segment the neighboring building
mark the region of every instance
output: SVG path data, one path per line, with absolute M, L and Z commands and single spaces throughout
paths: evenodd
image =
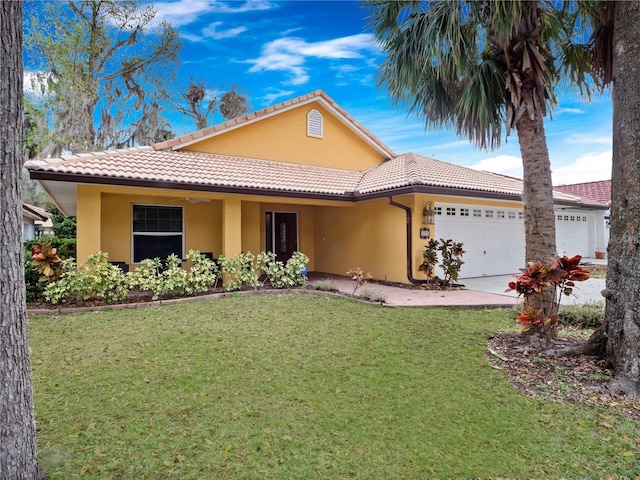
M 230 257 L 242 252 L 275 251 L 282 260 L 298 249 L 310 257 L 309 270 L 342 275 L 354 265 L 372 272 L 375 278 L 407 283 L 424 278 L 418 268 L 428 236 L 462 241 L 467 252 L 460 277 L 513 273 L 524 264 L 524 234 L 520 180 L 475 170 L 410 153 L 398 156 L 320 90 L 230 121 L 153 146 L 27 162 L 31 178 L 37 179 L 65 214 L 77 216 L 77 247 L 80 262 L 96 250 L 108 251 L 111 260 L 134 264 L 145 258 L 177 253 L 182 259 L 190 249 Z M 603 207 L 585 202 L 572 195 L 556 192 L 554 196 L 557 212 L 571 211 L 576 225 L 592 228 L 594 216 Z M 588 239 L 569 251 L 591 257 L 594 247 Z M 425 218 L 424 209 L 434 212 Z
M 611 180 L 588 182 L 556 186 L 554 189 L 561 192 L 579 197 L 583 203 L 595 204 L 606 208 L 606 210 L 601 209 L 594 212 L 596 223 L 605 227 L 601 230 L 597 229 L 598 232 L 602 231 L 602 235 L 596 238 L 595 250 L 603 255 L 607 250 L 610 233 L 610 224 L 609 220 L 610 216 L 611 196 Z M 562 235 L 571 236 L 575 236 L 578 232 L 569 229 L 569 231 L 563 230 L 559 230 L 557 233 L 558 240 Z
M 23 241 L 27 240 L 31 240 L 38 236 L 37 226 L 38 222 L 46 222 L 50 218 L 43 209 L 29 204 L 23 203 L 22 208 L 22 235 Z

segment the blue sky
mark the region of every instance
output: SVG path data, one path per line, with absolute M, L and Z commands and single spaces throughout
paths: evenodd
M 243 1 L 201 0 L 154 1 L 159 19 L 168 20 L 180 33 L 183 43 L 179 81 L 184 88 L 191 77 L 210 86 L 226 89 L 235 84 L 250 100 L 253 111 L 320 88 L 397 153 L 414 152 L 465 166 L 521 177 L 521 162 L 517 137 L 514 132 L 499 150 L 481 151 L 451 131 L 425 130 L 424 122 L 392 107 L 384 88 L 377 86 L 377 69 L 383 58 L 367 30 L 366 13 L 356 1 L 288 1 L 266 0 Z M 561 94 L 560 104 L 553 112 L 553 120 L 545 123 L 555 185 L 609 179 L 611 175 L 611 101 L 608 93 L 586 104 L 573 94 Z M 177 121 L 173 126 L 178 135 L 193 130 L 192 124 Z

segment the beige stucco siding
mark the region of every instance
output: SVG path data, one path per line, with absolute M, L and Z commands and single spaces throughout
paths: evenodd
M 331 114 L 316 103 L 299 107 L 226 132 L 183 148 L 188 150 L 246 157 L 353 170 L 365 170 L 383 161 L 384 157 L 370 145 Z M 323 115 L 324 125 L 324 138 L 307 137 L 307 113 L 314 108 Z

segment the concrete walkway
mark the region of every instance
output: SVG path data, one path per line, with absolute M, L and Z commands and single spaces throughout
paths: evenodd
M 464 289 L 450 290 L 431 290 L 419 287 L 406 287 L 385 285 L 376 283 L 368 283 L 358 289 L 355 295 L 360 295 L 367 290 L 376 293 L 385 298 L 385 304 L 392 306 L 446 306 L 509 307 L 521 303 L 522 299 L 514 292 L 504 292 L 508 287 L 508 283 L 514 280 L 516 273 L 512 275 L 502 275 L 462 279 L 458 282 L 463 285 Z M 605 288 L 605 279 L 590 279 L 584 282 L 578 282 L 571 296 L 562 298 L 562 304 L 581 304 L 605 301 L 600 292 Z M 332 275 L 313 272 L 309 276 L 309 283 L 312 284 L 322 279 L 329 279 L 334 281 L 341 292 L 349 294 L 353 293 L 355 282 L 348 277 Z M 585 259 L 585 262 L 596 263 L 607 263 L 603 260 Z

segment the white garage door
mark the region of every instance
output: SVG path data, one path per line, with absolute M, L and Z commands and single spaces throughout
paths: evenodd
M 435 222 L 435 238 L 451 239 L 456 242 L 463 242 L 466 253 L 463 257 L 464 263 L 460 272 L 460 278 L 465 278 L 518 273 L 520 268 L 524 267 L 524 226 L 521 210 L 515 208 L 511 209 L 469 205 L 437 204 Z
M 570 257 L 579 254 L 584 257 L 588 257 L 592 256 L 590 246 L 590 226 L 593 220 L 591 215 L 587 215 L 574 212 L 556 212 L 556 241 L 558 251 L 561 255 L 565 253 Z

